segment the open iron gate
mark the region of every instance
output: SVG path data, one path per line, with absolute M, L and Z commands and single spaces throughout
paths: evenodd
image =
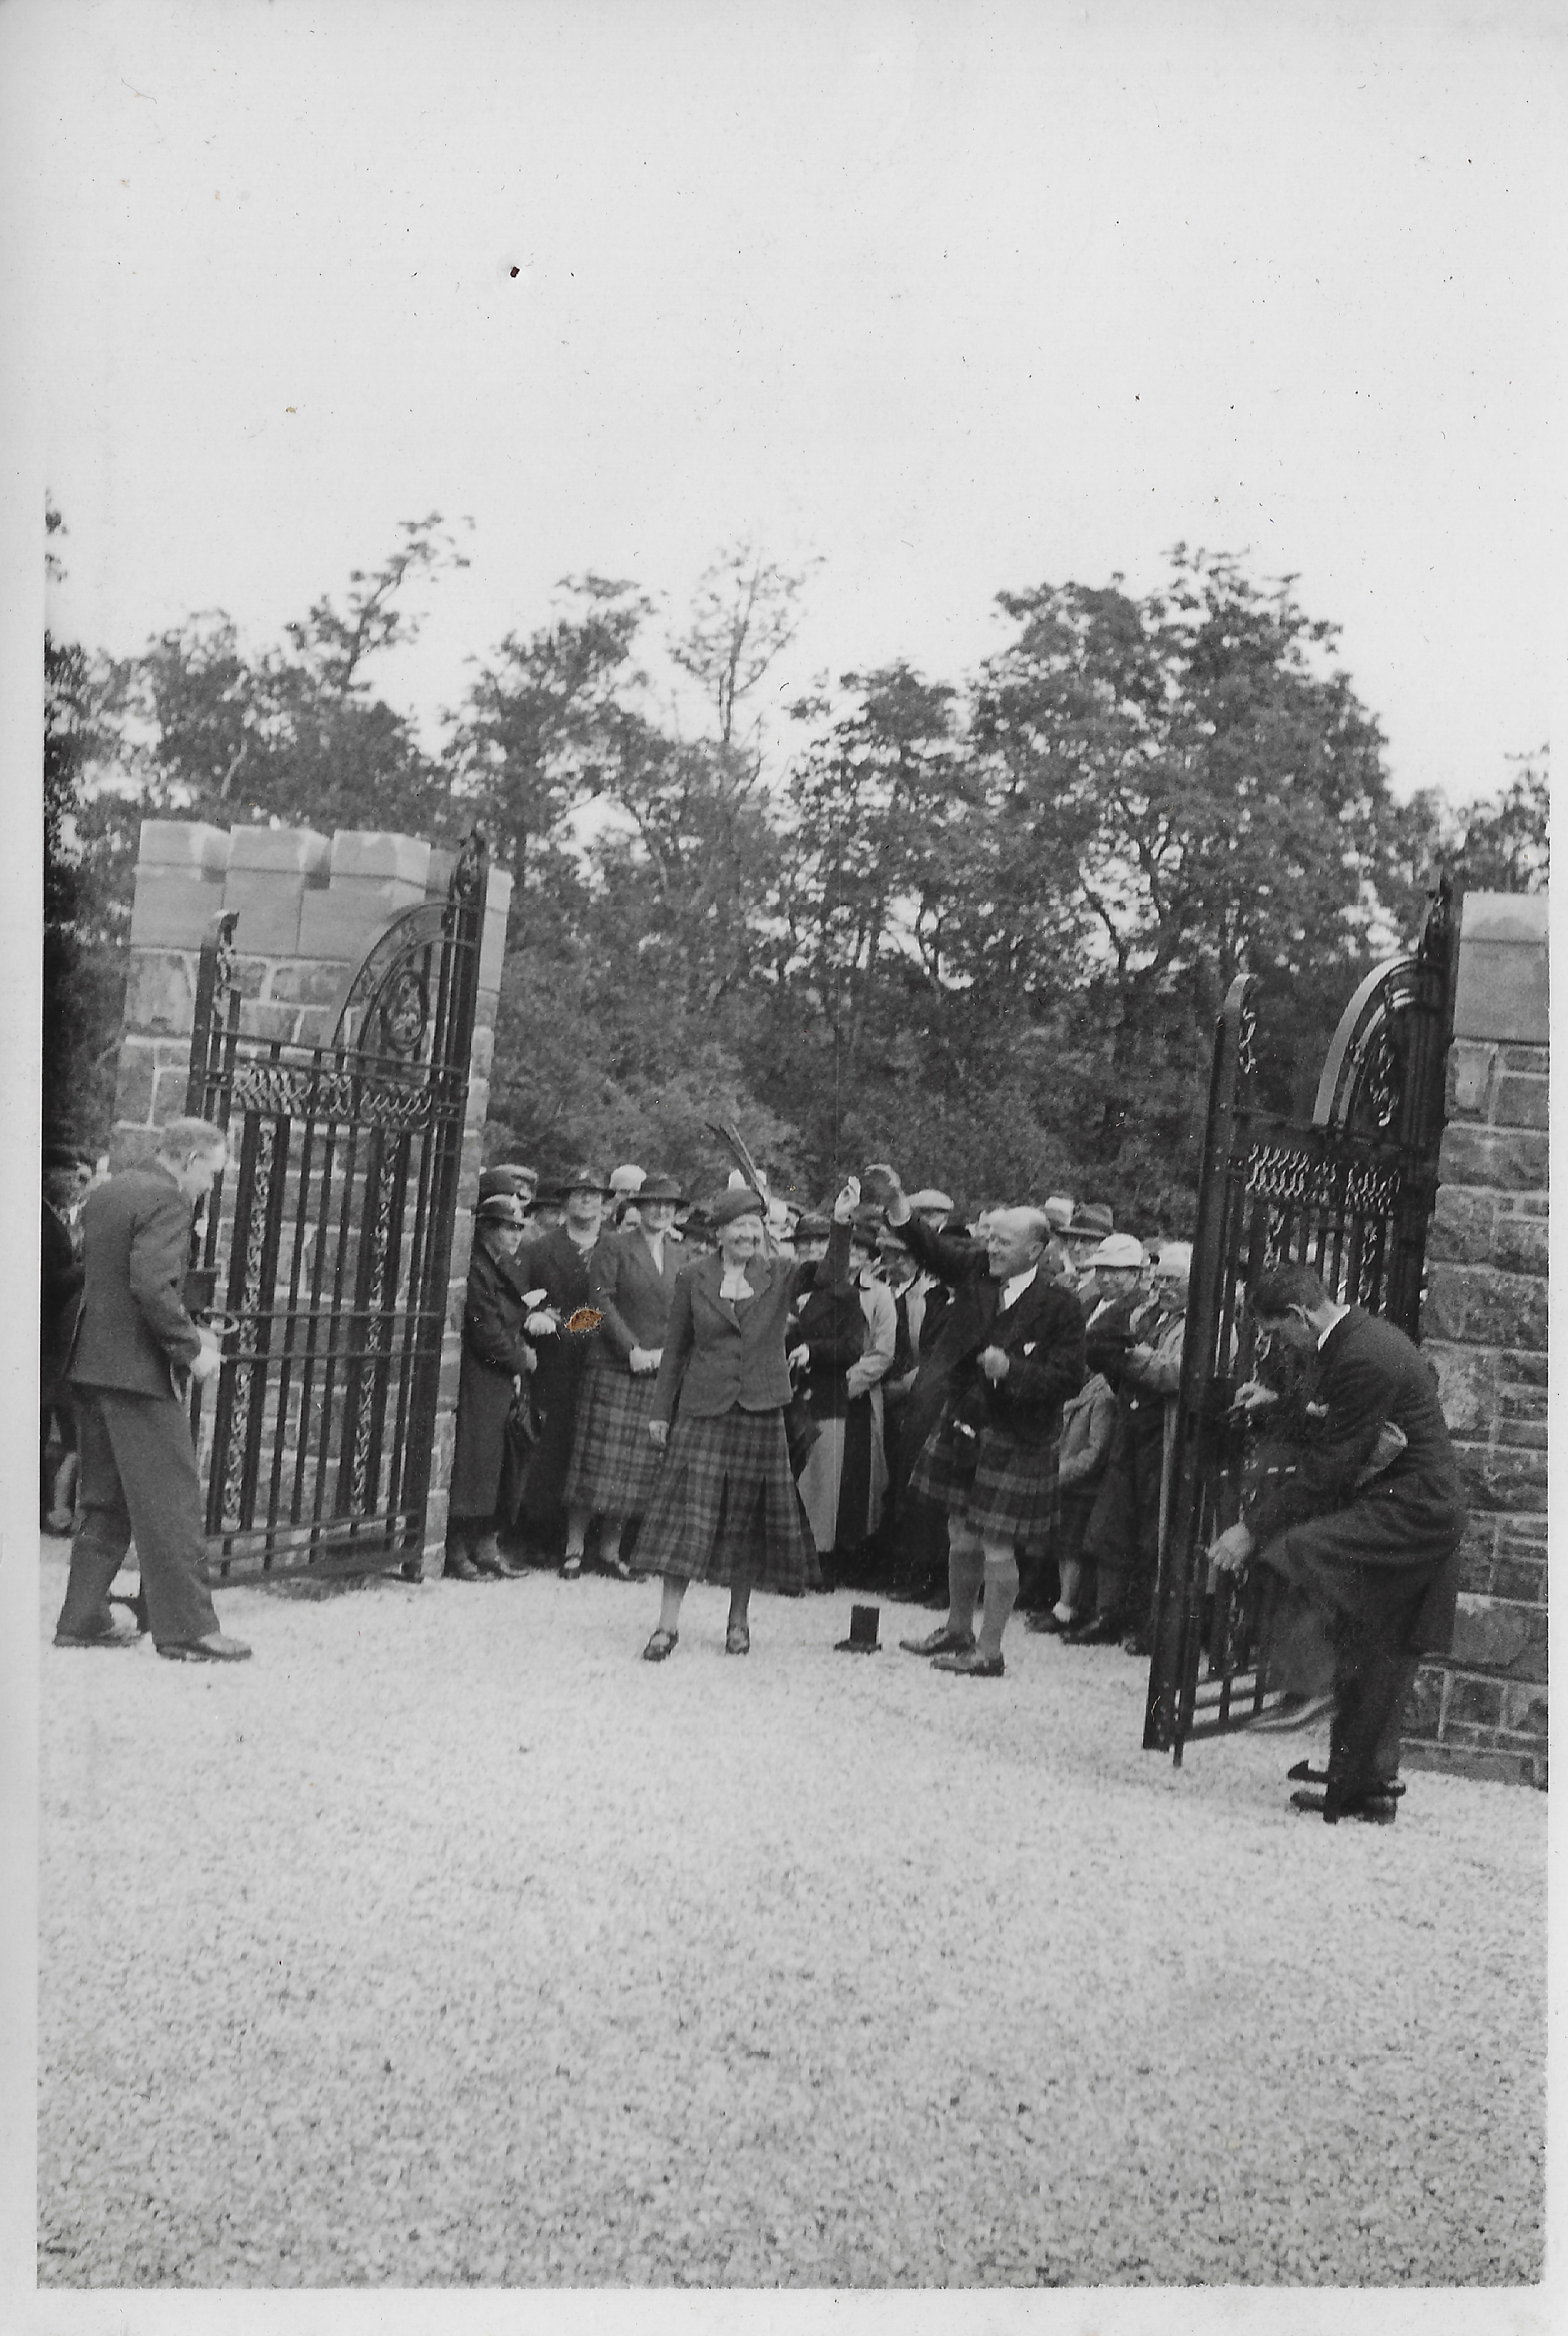
M 1239 1511 L 1246 1427 L 1231 1411 L 1235 1390 L 1253 1371 L 1253 1336 L 1245 1299 L 1265 1268 L 1286 1260 L 1310 1263 L 1336 1299 L 1385 1316 L 1414 1338 L 1418 1332 L 1427 1235 L 1437 1192 L 1463 902 L 1445 875 L 1432 896 L 1416 952 L 1373 969 L 1349 1000 L 1327 1056 L 1310 1123 L 1294 1123 L 1254 1107 L 1255 981 L 1243 976 L 1232 985 L 1217 1024 L 1166 1523 L 1162 1541 L 1154 1640 L 1145 1713 L 1144 1748 L 1171 1749 L 1179 1766 L 1185 1740 L 1242 1724 L 1263 1706 L 1273 1579 L 1263 1568 L 1211 1582 L 1206 1549 Z
M 329 1046 L 306 1046 L 245 1035 L 233 977 L 236 917 L 226 915 L 201 955 L 186 1108 L 229 1129 L 232 1163 L 209 1199 L 189 1296 L 223 1321 L 225 1359 L 215 1381 L 191 1390 L 191 1421 L 206 1488 L 207 1574 L 209 1581 L 375 1571 L 418 1559 L 423 1546 L 487 886 L 485 841 L 476 830 L 458 856 L 445 897 L 409 909 L 376 940 L 354 976 Z

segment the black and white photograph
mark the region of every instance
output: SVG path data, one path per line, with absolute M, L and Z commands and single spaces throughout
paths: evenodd
M 1562 2300 L 1548 2152 L 1549 865 L 1553 712 L 1561 695 L 1565 15 L 1555 5 L 1192 0 L 14 0 L 0 11 L 5 870 L 6 1336 L 0 2321 L 24 2336 L 842 2329 L 1546 2336 Z

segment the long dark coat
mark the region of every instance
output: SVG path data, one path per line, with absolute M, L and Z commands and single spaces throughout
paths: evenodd
M 1466 1521 L 1461 1480 L 1431 1371 L 1413 1343 L 1394 1326 L 1354 1308 L 1333 1327 L 1319 1353 L 1310 1395 L 1327 1411 L 1292 1472 L 1267 1478 L 1251 1503 L 1246 1520 L 1265 1561 L 1318 1602 L 1373 1636 L 1413 1651 L 1445 1652 L 1451 1644 L 1459 1578 L 1458 1551 Z M 1385 1421 L 1402 1429 L 1406 1450 L 1368 1484 L 1357 1484 Z
M 523 1307 L 508 1261 L 492 1257 L 476 1238 L 472 1253 L 464 1319 L 455 1446 L 448 1510 L 453 1518 L 490 1518 L 497 1509 L 506 1445 L 506 1421 L 512 1403 L 514 1379 L 527 1373 L 530 1357 L 522 1332 Z
M 519 1504 L 521 1519 L 537 1533 L 548 1533 L 560 1524 L 565 1487 L 572 1453 L 581 1379 L 597 1333 L 571 1333 L 563 1329 L 536 1342 L 538 1366 L 530 1387 L 538 1437 L 522 1478 Z M 594 1251 L 581 1251 L 561 1226 L 521 1248 L 506 1270 L 517 1290 L 526 1292 L 543 1288 L 547 1303 L 564 1321 L 577 1309 L 591 1307 Z

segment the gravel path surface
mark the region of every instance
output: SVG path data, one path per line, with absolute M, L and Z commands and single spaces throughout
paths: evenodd
M 1144 1669 L 1114 1650 L 1069 1650 L 1013 1627 L 1003 1683 L 940 1677 L 899 1651 L 839 1656 L 850 1599 L 757 1600 L 750 1659 L 723 1656 L 724 1593 L 694 1590 L 672 1660 L 641 1664 L 654 1591 L 538 1575 L 510 1585 L 380 1585 L 317 1603 L 231 1591 L 219 1607 L 257 1657 L 234 1671 L 44 1650 L 42 1711 L 40 2282 L 54 2286 L 607 2285 L 1487 2284 L 1534 2281 L 1541 2270 L 1545 1804 L 1531 1793 L 1416 1775 L 1393 1830 L 1294 1818 L 1282 1779 L 1299 1739 L 1200 1745 L 1183 1773 L 1138 1747 Z M 63 1554 L 51 1545 L 42 1569 L 45 1640 L 63 1590 Z M 926 1618 L 884 1605 L 883 1639 Z

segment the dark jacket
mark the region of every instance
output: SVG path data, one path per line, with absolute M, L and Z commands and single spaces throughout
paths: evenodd
M 654 1417 L 669 1421 L 677 1405 L 687 1416 L 716 1417 L 736 1406 L 754 1413 L 787 1406 L 792 1392 L 786 1357 L 791 1307 L 818 1270 L 813 1264 L 758 1256 L 748 1261 L 745 1274 L 755 1295 L 737 1307 L 718 1295 L 725 1268 L 717 1255 L 699 1259 L 683 1270 L 677 1281 L 656 1388 Z M 843 1280 L 848 1267 L 850 1227 L 834 1223 L 823 1271 L 831 1279 Z
M 846 1379 L 849 1369 L 865 1349 L 866 1320 L 854 1283 L 847 1279 L 831 1277 L 826 1259 L 809 1270 L 812 1279 L 801 1292 L 786 1337 L 786 1350 L 791 1353 L 802 1343 L 808 1348 L 808 1366 L 801 1386 L 812 1415 L 820 1419 L 843 1417 L 847 1405 Z
M 1392 1567 L 1431 1565 L 1452 1555 L 1466 1523 L 1462 1483 L 1431 1371 L 1412 1340 L 1386 1321 L 1353 1308 L 1331 1330 L 1318 1355 L 1310 1396 L 1326 1413 L 1303 1445 L 1293 1474 L 1271 1478 L 1254 1501 L 1246 1521 L 1259 1546 L 1292 1524 L 1331 1514 L 1339 1521 L 1331 1555 L 1344 1563 Z M 1356 1484 L 1386 1420 L 1399 1427 L 1407 1439 L 1405 1450 L 1365 1486 Z
M 912 1219 L 898 1231 L 919 1260 L 948 1282 L 954 1293 L 930 1360 L 933 1372 L 941 1372 L 948 1395 L 969 1424 L 987 1426 L 1021 1442 L 1054 1444 L 1060 1433 L 1062 1403 L 1081 1386 L 1085 1375 L 1084 1318 L 1076 1294 L 1037 1274 L 1007 1310 L 1001 1309 L 1002 1283 L 991 1276 L 984 1245 L 935 1234 Z M 993 1385 L 977 1367 L 979 1352 L 993 1343 L 1008 1355 L 1008 1375 Z
M 155 1163 L 123 1172 L 88 1192 L 82 1205 L 83 1294 L 66 1368 L 72 1382 L 154 1397 L 176 1393 L 174 1368 L 188 1367 L 200 1352 L 200 1338 L 183 1300 L 193 1208 L 167 1172 Z
M 1114 1391 L 1120 1386 L 1122 1362 L 1133 1337 L 1130 1326 L 1134 1315 L 1141 1310 L 1147 1301 L 1143 1290 L 1135 1290 L 1105 1302 L 1105 1310 L 1095 1319 L 1100 1302 L 1097 1299 L 1086 1314 L 1086 1358 L 1088 1369 L 1104 1377 Z
M 43 1406 L 59 1406 L 66 1402 L 65 1367 L 73 1333 L 78 1303 L 83 1284 L 83 1274 L 68 1222 L 45 1201 L 42 1210 L 41 1247 L 41 1343 L 40 1400 Z
M 562 1329 L 536 1341 L 537 1368 L 530 1386 L 537 1437 L 519 1495 L 523 1513 L 537 1529 L 557 1521 L 572 1452 L 579 1385 L 597 1332 L 570 1332 L 563 1326 L 572 1313 L 592 1304 L 592 1270 L 599 1246 L 585 1254 L 560 1226 L 522 1248 L 505 1270 L 521 1293 L 543 1288 L 546 1304 L 560 1315 Z
M 601 1237 L 591 1256 L 590 1268 L 591 1305 L 604 1315 L 599 1332 L 590 1344 L 590 1360 L 594 1368 L 628 1371 L 633 1348 L 656 1349 L 663 1346 L 672 1299 L 680 1271 L 691 1260 L 669 1233 L 663 1240 L 663 1272 L 657 1271 L 647 1237 L 638 1230 Z
M 459 1397 L 448 1512 L 456 1518 L 488 1517 L 495 1511 L 505 1454 L 505 1426 L 513 1398 L 513 1381 L 531 1370 L 532 1358 L 521 1332 L 523 1308 L 509 1270 L 511 1261 L 492 1257 L 476 1239 L 472 1251 L 464 1316 Z

